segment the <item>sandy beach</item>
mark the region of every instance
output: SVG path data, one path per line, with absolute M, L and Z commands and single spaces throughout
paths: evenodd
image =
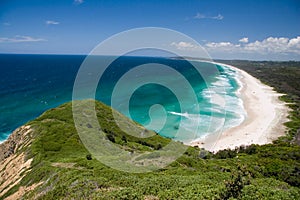
M 285 134 L 285 126 L 282 124 L 287 121 L 288 112 L 289 110 L 285 103 L 279 100 L 278 97 L 282 95 L 274 91 L 272 87 L 263 84 L 258 80 L 244 71 L 232 66 L 225 65 L 237 71 L 240 75 L 241 89 L 238 93 L 242 99 L 247 115 L 244 121 L 240 125 L 224 131 L 224 132 L 207 137 L 203 139 L 191 142 L 190 145 L 204 148 L 212 152 L 228 148 L 233 149 L 237 146 L 255 144 L 264 144 L 271 143 L 272 141 Z

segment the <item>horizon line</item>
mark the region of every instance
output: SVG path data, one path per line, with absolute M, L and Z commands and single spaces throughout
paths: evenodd
M 40 55 L 59 56 L 88 56 L 91 54 L 80 54 L 62 53 L 12 53 L 0 52 L 0 55 Z M 271 60 L 273 59 L 268 60 L 264 60 L 246 59 L 242 59 L 236 58 L 232 59 L 218 58 L 212 58 L 212 60 L 237 61 L 245 61 L 264 62 L 300 62 L 300 58 L 299 60 Z M 147 57 L 152 58 L 150 57 L 157 58 L 174 58 L 174 56 L 158 56 L 140 55 L 125 55 L 123 56 L 130 57 Z M 187 58 L 204 59 L 202 58 L 194 57 L 184 56 L 177 56 L 180 57 Z M 118 55 L 96 55 L 99 56 L 120 56 Z

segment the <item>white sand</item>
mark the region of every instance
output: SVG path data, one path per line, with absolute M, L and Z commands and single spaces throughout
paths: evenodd
M 239 72 L 241 77 L 240 79 L 242 86 L 240 93 L 247 114 L 246 118 L 239 126 L 226 130 L 222 133 L 209 136 L 204 139 L 191 142 L 189 145 L 202 147 L 213 152 L 224 149 L 233 149 L 237 146 L 255 144 L 266 144 L 271 142 L 281 136 L 285 135 L 285 126 L 282 124 L 287 121 L 287 116 L 289 110 L 285 103 L 279 100 L 278 97 L 283 94 L 280 94 L 274 91 L 273 88 L 263 84 L 257 79 L 253 77 L 244 71 L 232 66 L 225 65 Z

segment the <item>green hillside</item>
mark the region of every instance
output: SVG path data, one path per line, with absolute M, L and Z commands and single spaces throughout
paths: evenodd
M 23 172 L 24 176 L 21 181 L 5 193 L 2 198 L 8 197 L 23 188 L 27 188 L 34 184 L 33 190 L 29 190 L 23 194 L 23 199 L 152 199 L 227 199 L 231 198 L 246 199 L 300 199 L 300 179 L 299 168 L 300 150 L 299 146 L 289 145 L 269 145 L 259 146 L 253 145 L 248 148 L 241 148 L 237 151 L 222 151 L 215 155 L 208 153 L 197 148 L 189 147 L 184 155 L 163 169 L 148 173 L 128 173 L 112 169 L 93 158 L 83 146 L 75 129 L 72 117 L 72 103 L 67 103 L 44 113 L 35 120 L 28 123 L 31 128 L 30 138 L 26 138 L 30 145 L 21 147 L 15 154 L 26 153 L 26 160 L 33 158 L 30 168 Z M 111 109 L 101 103 L 95 102 L 99 120 L 108 133 L 107 138 L 128 151 L 153 151 L 161 148 L 170 141 L 157 135 L 147 139 L 138 139 L 125 134 L 112 123 L 106 123 L 111 116 Z M 133 128 L 138 125 L 133 122 L 129 122 Z M 124 117 L 123 121 L 130 121 Z

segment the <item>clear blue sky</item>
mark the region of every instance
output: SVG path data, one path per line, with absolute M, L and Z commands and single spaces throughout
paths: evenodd
M 146 0 L 142 1 L 132 0 L 109 1 L 101 0 L 0 0 L 0 53 L 40 53 L 63 54 L 87 54 L 99 43 L 112 35 L 129 29 L 141 27 L 160 27 L 172 29 L 183 33 L 193 38 L 206 48 L 213 58 L 270 60 L 300 60 L 300 0 L 184 0 L 160 0 Z

